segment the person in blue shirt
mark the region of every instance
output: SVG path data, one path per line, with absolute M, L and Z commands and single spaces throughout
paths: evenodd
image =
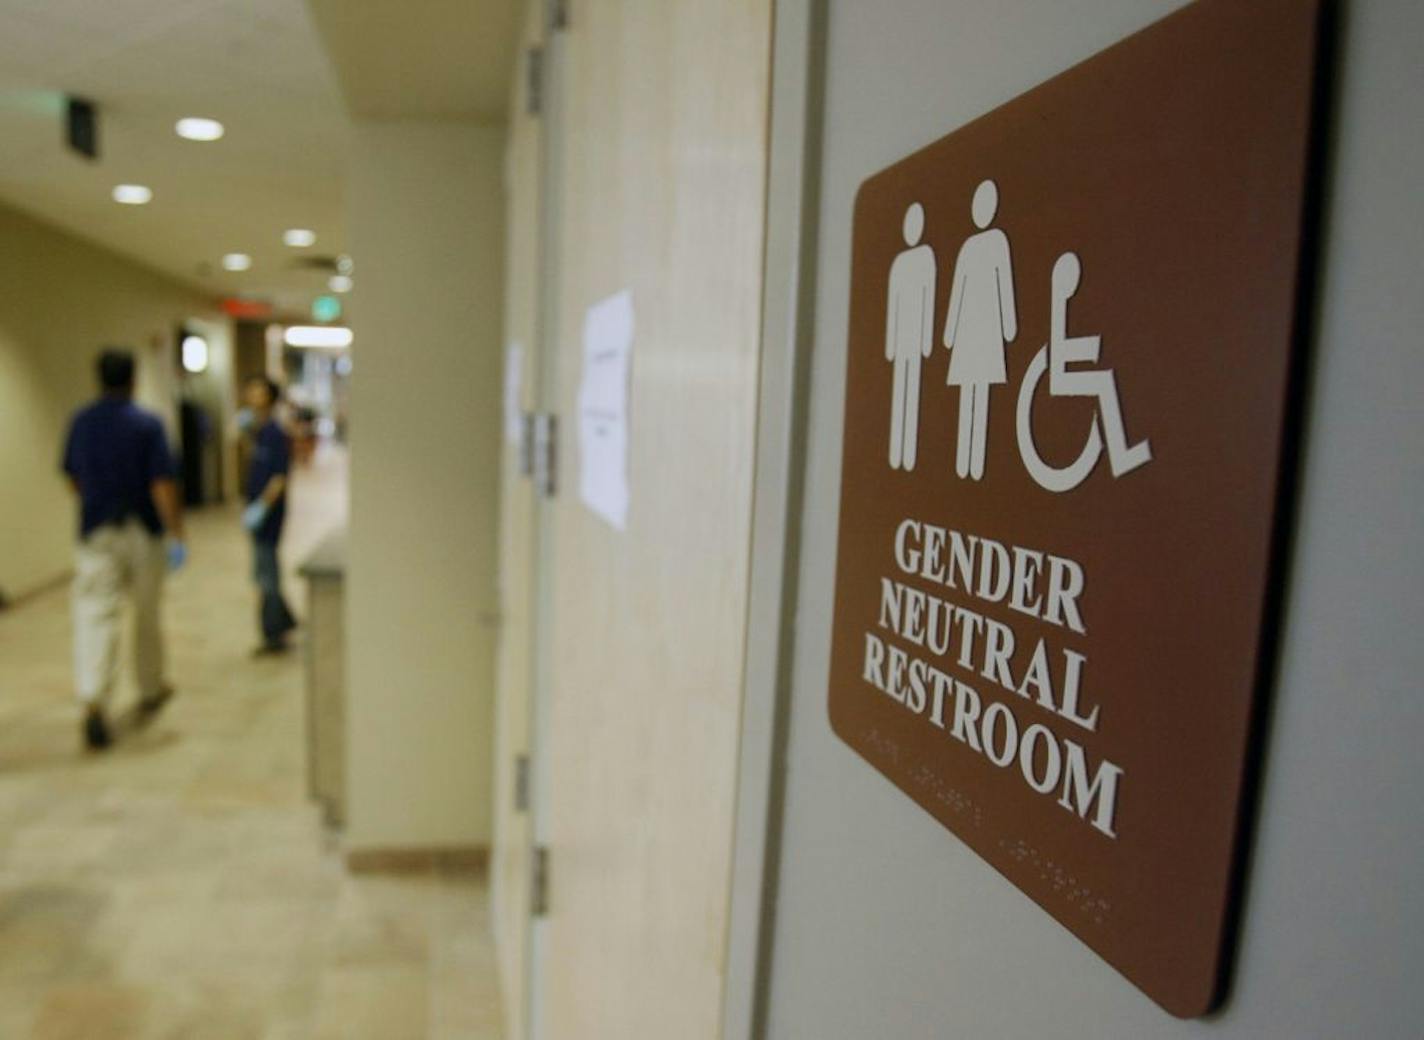
M 135 363 L 129 351 L 107 348 L 96 363 L 102 393 L 98 400 L 77 412 L 70 423 L 61 464 L 79 498 L 80 519 L 73 590 L 74 658 L 77 694 L 85 710 L 81 733 L 89 749 L 100 750 L 113 742 L 107 711 L 117 668 L 121 608 L 125 595 L 131 600 L 134 619 L 134 659 L 141 721 L 154 715 L 173 694 L 164 677 L 164 651 L 160 622 L 161 593 L 166 567 L 177 570 L 186 558 L 182 515 L 174 462 L 161 420 L 132 403 Z
M 255 580 L 260 592 L 259 625 L 263 641 L 257 653 L 279 653 L 288 649 L 287 636 L 296 626 L 296 621 L 282 594 L 278 547 L 286 514 L 286 494 L 291 458 L 291 439 L 272 413 L 281 395 L 278 385 L 270 379 L 260 376 L 249 379 L 244 388 L 244 400 L 252 416 L 253 454 L 246 484 L 247 506 L 243 514 L 243 523 L 252 536 Z

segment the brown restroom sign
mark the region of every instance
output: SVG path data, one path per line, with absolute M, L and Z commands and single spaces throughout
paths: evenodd
M 855 202 L 842 477 L 829 702 L 833 730 L 859 754 L 1169 1012 L 1186 1017 L 1210 1011 L 1224 991 L 1280 540 L 1278 508 L 1303 281 L 1303 243 L 1320 25 L 1318 4 L 1304 0 L 1202 0 L 867 179 Z

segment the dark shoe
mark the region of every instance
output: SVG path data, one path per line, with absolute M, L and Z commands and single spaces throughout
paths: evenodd
M 91 709 L 87 713 L 83 723 L 83 736 L 86 747 L 90 750 L 97 751 L 107 749 L 113 742 L 113 737 L 103 712 L 99 709 Z
M 140 700 L 137 711 L 139 724 L 145 724 L 153 719 L 166 705 L 173 696 L 175 691 L 171 686 L 165 684 L 153 695 Z
M 278 642 L 266 643 L 260 645 L 253 650 L 253 657 L 257 658 L 271 656 L 279 656 L 287 653 L 291 648 L 290 644 L 284 639 Z

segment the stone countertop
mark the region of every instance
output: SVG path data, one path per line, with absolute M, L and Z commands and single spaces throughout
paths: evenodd
M 347 532 L 345 527 L 338 527 L 326 534 L 298 568 L 298 572 L 302 577 L 310 579 L 344 579 L 346 566 L 346 550 Z

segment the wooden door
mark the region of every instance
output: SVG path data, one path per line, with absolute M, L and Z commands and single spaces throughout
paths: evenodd
M 755 430 L 771 16 L 770 0 L 724 3 L 606 0 L 573 6 L 557 47 L 560 117 L 556 389 L 561 423 L 559 489 L 549 516 L 550 597 L 555 624 L 540 651 L 548 667 L 547 702 L 540 709 L 538 832 L 550 851 L 549 911 L 538 941 L 536 1010 L 541 1038 L 712 1038 L 718 1031 L 723 983 L 745 632 Z M 635 314 L 628 463 L 631 502 L 626 530 L 617 530 L 579 502 L 577 406 L 584 314 L 593 303 L 630 290 Z

